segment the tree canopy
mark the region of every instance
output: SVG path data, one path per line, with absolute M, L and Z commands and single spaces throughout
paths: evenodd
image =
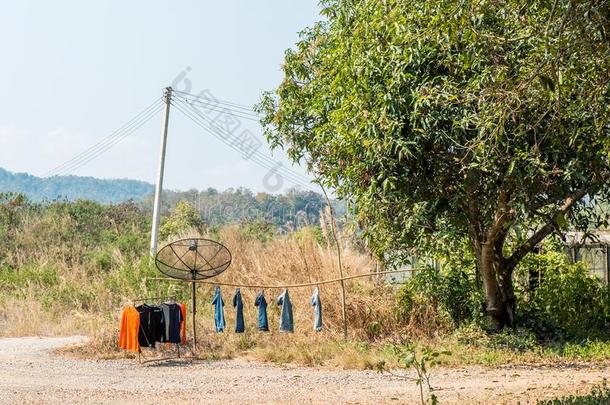
M 512 323 L 515 307 L 511 275 L 518 262 L 552 231 L 565 229 L 570 219 L 585 227 L 592 216 L 580 214 L 592 199 L 603 199 L 609 194 L 610 160 L 610 2 L 603 0 L 492 1 L 484 0 L 429 0 L 422 2 L 394 0 L 328 0 L 321 2 L 324 20 L 301 32 L 300 41 L 284 55 L 284 80 L 275 92 L 266 93 L 260 105 L 267 137 L 275 147 L 285 147 L 293 159 L 307 162 L 325 184 L 333 188 L 340 197 L 352 200 L 365 234 L 380 254 L 419 246 L 447 231 L 470 238 L 487 296 L 487 311 L 500 327 Z M 522 239 L 510 233 L 520 226 Z

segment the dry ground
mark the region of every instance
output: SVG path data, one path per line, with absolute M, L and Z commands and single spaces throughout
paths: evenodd
M 54 349 L 84 341 L 83 337 L 48 338 L 29 337 L 0 339 L 0 403 L 14 404 L 31 403 L 200 403 L 303 404 L 307 403 L 346 404 L 405 404 L 418 403 L 418 389 L 413 383 L 371 372 L 321 369 L 295 367 L 281 367 L 235 360 L 210 362 L 189 362 L 185 360 L 140 365 L 135 360 L 116 360 L 100 361 L 66 358 L 55 353 Z M 441 404 L 474 403 L 494 404 L 535 403 L 535 399 L 549 398 L 574 392 L 587 393 L 593 385 L 610 376 L 610 366 L 530 367 L 491 368 L 473 367 L 458 369 L 434 369 L 433 378 Z

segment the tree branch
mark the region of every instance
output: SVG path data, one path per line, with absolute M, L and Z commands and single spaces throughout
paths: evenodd
M 508 269 L 513 269 L 525 255 L 529 253 L 545 238 L 552 233 L 556 225 L 558 218 L 568 212 L 576 202 L 580 201 L 586 194 L 594 194 L 603 183 L 597 183 L 583 187 L 566 198 L 561 206 L 542 228 L 537 231 L 510 256 L 507 260 Z
M 509 193 L 504 189 L 500 189 L 498 197 L 496 213 L 495 211 L 493 226 L 491 226 L 486 234 L 486 242 L 494 243 L 500 238 L 504 237 L 507 231 L 507 225 L 513 220 L 513 211 L 508 207 Z

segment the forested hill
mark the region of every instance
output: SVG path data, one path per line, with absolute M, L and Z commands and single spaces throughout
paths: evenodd
M 292 189 L 282 194 L 270 194 L 263 192 L 254 193 L 246 188 L 229 189 L 222 191 L 211 188 L 200 190 L 177 191 L 165 190 L 162 199 L 162 211 L 166 212 L 176 206 L 179 201 L 187 201 L 197 209 L 206 223 L 210 225 L 223 225 L 233 223 L 259 221 L 261 220 L 279 226 L 284 226 L 288 228 L 319 224 L 320 213 L 327 205 L 323 196 L 315 192 Z M 341 217 L 345 214 L 346 208 L 345 202 L 333 199 L 332 202 L 336 216 Z M 152 194 L 145 197 L 141 202 L 141 206 L 147 209 L 152 209 L 153 196 Z
M 140 200 L 154 191 L 154 185 L 142 181 L 123 179 L 99 179 L 91 177 L 69 176 L 58 176 L 47 178 L 38 177 L 24 173 L 13 173 L 0 168 L 0 192 L 17 192 L 22 193 L 34 201 L 65 199 L 71 200 L 82 199 L 94 200 L 103 203 L 117 203 L 132 200 Z
M 164 190 L 162 198 L 162 212 L 166 213 L 174 208 L 179 201 L 187 201 L 197 209 L 206 223 L 210 225 L 223 225 L 233 223 L 257 221 L 261 220 L 278 226 L 299 227 L 305 225 L 318 225 L 320 213 L 326 206 L 326 202 L 321 194 L 311 191 L 289 190 L 283 194 L 254 193 L 246 188 L 229 189 L 222 191 L 211 188 L 199 191 L 194 189 L 183 191 Z M 154 191 L 154 185 L 142 181 L 123 179 L 99 179 L 91 177 L 69 176 L 60 176 L 43 178 L 24 173 L 13 173 L 0 168 L 0 192 L 11 192 L 22 193 L 33 202 L 51 201 L 64 199 L 71 200 L 83 199 L 96 201 L 104 204 L 125 202 L 133 199 L 142 209 L 152 210 Z M 346 209 L 344 202 L 332 199 L 336 216 L 343 217 Z

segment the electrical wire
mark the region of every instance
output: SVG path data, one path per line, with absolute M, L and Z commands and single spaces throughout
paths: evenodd
M 177 101 L 182 103 L 184 107 L 187 107 L 189 111 L 199 119 L 204 122 L 216 131 L 216 135 L 222 136 L 224 142 L 225 137 L 230 137 L 233 135 L 227 132 L 224 128 L 220 127 L 210 118 L 203 115 L 201 111 L 189 103 L 184 101 L 183 99 L 177 99 Z M 270 162 L 270 163 L 275 164 L 276 162 L 270 158 L 264 155 L 260 156 Z M 219 134 L 220 131 L 224 131 L 224 134 Z
M 95 151 L 91 151 L 80 159 L 65 167 L 54 175 L 63 175 L 68 174 L 87 164 L 118 144 L 124 139 L 131 135 L 145 124 L 159 112 L 163 108 L 160 105 L 158 108 L 152 111 L 146 116 L 142 117 L 138 122 L 133 123 L 129 129 L 111 142 L 105 144 L 98 147 Z
M 271 158 L 255 150 L 253 154 L 256 154 L 258 159 L 252 159 L 270 170 L 279 170 L 283 175 L 294 183 L 310 189 L 309 180 L 288 168 L 281 166 L 276 168 L 277 162 Z M 217 126 L 207 117 L 203 116 L 199 111 L 191 107 L 195 114 L 203 121 L 205 121 L 208 131 L 212 131 L 215 132 L 214 136 L 235 150 L 240 151 L 240 149 L 234 146 L 232 142 L 227 142 L 226 139 L 232 137 L 231 133 L 219 134 L 219 131 L 224 129 Z M 272 165 L 270 167 L 266 165 Z
M 198 97 L 190 93 L 179 91 L 174 91 L 178 93 L 178 101 L 189 104 L 189 107 L 196 112 L 199 117 L 206 121 L 210 126 L 214 127 L 213 122 L 209 118 L 202 115 L 200 111 L 196 110 L 192 104 L 199 103 L 208 109 L 208 104 L 201 101 L 201 97 Z M 297 180 L 303 186 L 302 182 L 309 183 L 309 179 L 306 178 L 288 168 L 283 168 L 285 175 Z M 253 111 L 252 108 L 236 103 L 216 99 L 214 100 L 210 100 L 210 102 L 226 103 L 227 104 L 239 106 L 244 109 L 251 111 Z M 266 156 L 261 154 L 260 157 L 268 161 L 274 165 L 277 163 Z M 257 121 L 260 121 L 261 114 L 254 112 L 258 118 Z M 194 99 L 192 103 L 187 97 Z M 224 136 L 222 139 L 224 143 Z M 230 111 L 236 111 L 230 109 Z
M 254 121 L 260 121 L 261 116 L 253 113 L 248 113 L 237 110 L 231 108 L 220 106 L 212 106 L 208 103 L 204 102 L 200 100 L 193 100 L 180 96 L 174 96 L 178 99 L 194 107 L 201 108 L 202 110 L 220 112 L 229 112 L 234 115 Z
M 233 149 L 238 152 L 243 152 L 243 151 L 231 143 L 226 141 L 226 137 L 218 133 L 218 130 L 213 125 L 207 124 L 195 117 L 193 113 L 187 111 L 181 106 L 176 104 L 172 104 L 183 114 L 193 121 L 197 125 Z M 276 167 L 277 163 L 271 159 L 259 153 L 257 155 L 253 154 L 250 159 L 261 166 L 271 171 L 280 171 L 282 167 Z M 307 188 L 311 188 L 311 186 L 305 183 L 293 175 L 289 172 L 278 173 L 283 175 L 295 184 Z M 262 157 L 266 159 L 261 159 Z
M 247 110 L 254 111 L 251 106 L 224 100 L 215 98 L 214 96 L 214 102 L 217 102 L 223 104 L 230 105 Z M 190 97 L 196 99 L 200 99 L 203 97 L 190 93 L 177 90 L 173 90 L 173 93 L 177 93 L 184 96 Z
M 224 101 L 220 101 L 216 99 L 211 99 L 203 97 L 189 96 L 180 93 L 178 94 L 173 94 L 173 96 L 179 97 L 190 100 L 210 106 L 211 105 L 215 107 L 229 108 L 242 113 L 246 113 L 252 115 L 260 116 L 261 114 L 256 111 L 251 107 L 247 107 L 232 103 Z
M 45 177 L 49 177 L 65 170 L 64 169 L 89 157 L 90 155 L 95 153 L 106 145 L 114 141 L 123 135 L 125 130 L 127 130 L 141 119 L 151 113 L 155 107 L 159 107 L 161 98 L 157 98 L 154 102 L 123 125 L 108 136 L 65 162 L 57 166 L 45 174 Z
M 227 105 L 231 107 L 221 106 L 213 109 L 199 97 L 186 92 L 176 91 L 177 95 L 172 95 L 171 104 L 197 125 L 233 149 L 241 153 L 245 152 L 230 140 L 232 134 L 204 115 L 194 104 L 199 104 L 208 110 L 227 114 L 234 117 L 259 121 L 255 112 L 250 108 L 240 104 L 219 100 L 210 100 L 215 103 Z M 87 164 L 101 155 L 143 126 L 162 109 L 163 104 L 158 97 L 154 102 L 118 129 L 108 136 L 67 161 L 59 165 L 47 173 L 45 177 L 55 176 L 70 173 Z M 313 189 L 308 179 L 286 167 L 277 164 L 275 160 L 254 149 L 250 159 L 259 165 L 282 176 L 291 182 L 307 189 Z
M 160 102 L 160 97 L 147 108 L 135 116 L 125 124 L 108 136 L 67 161 L 56 167 L 44 176 L 49 177 L 69 173 L 83 166 L 107 151 L 140 128 L 159 112 L 163 106 Z
M 277 166 L 277 163 L 271 164 L 267 161 L 262 159 L 258 156 L 253 154 L 248 159 L 267 169 L 271 172 L 277 172 L 277 174 L 287 179 L 292 183 L 307 189 L 313 189 L 312 187 L 289 173 L 282 171 L 282 166 Z M 222 136 L 215 132 L 215 130 L 209 126 L 199 122 L 186 111 L 179 107 L 175 107 L 194 122 L 197 125 L 233 149 L 238 152 L 244 152 L 241 150 L 226 142 Z
M 233 149 L 239 152 L 244 152 L 226 138 L 233 136 L 229 133 L 222 133 L 223 129 L 218 127 L 208 118 L 204 116 L 192 106 L 188 104 L 184 107 L 184 101 L 178 100 L 178 103 L 172 103 L 178 110 L 190 119 L 196 124 Z M 308 184 L 309 180 L 304 178 L 298 174 L 283 166 L 277 167 L 277 162 L 271 158 L 255 150 L 250 159 L 271 171 L 277 171 L 293 183 L 308 188 L 313 188 Z M 192 110 L 188 112 L 187 107 Z
M 140 122 L 136 124 L 120 137 L 113 141 L 113 142 L 106 145 L 95 153 L 79 163 L 74 164 L 70 167 L 65 169 L 62 173 L 66 174 L 74 171 L 87 164 L 93 160 L 100 156 L 110 149 L 115 146 L 123 140 L 133 134 L 147 123 L 161 111 L 162 107 L 162 106 L 153 111 L 147 116 L 143 118 Z
M 244 112 L 230 108 L 221 106 L 217 108 L 211 106 L 207 103 L 200 100 L 194 100 L 188 99 L 178 95 L 176 98 L 192 106 L 199 105 L 201 109 L 208 111 L 212 111 L 222 113 L 228 113 L 233 116 L 240 118 L 257 122 L 260 122 L 261 116 L 250 113 Z

